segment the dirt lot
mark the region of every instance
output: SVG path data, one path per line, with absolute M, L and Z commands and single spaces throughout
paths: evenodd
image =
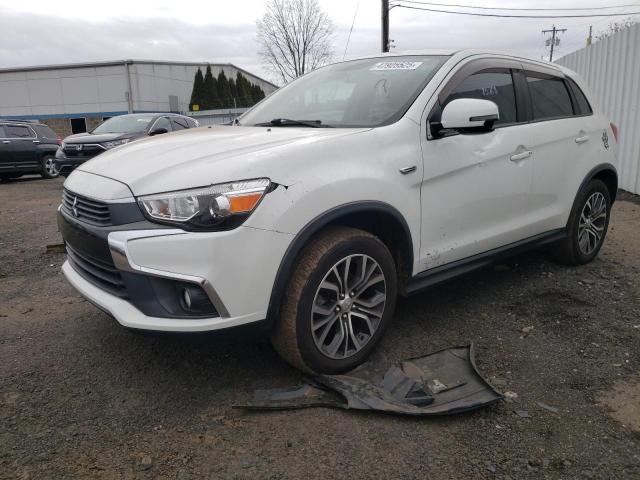
M 140 335 L 126 330 L 78 296 L 59 272 L 65 255 L 46 253 L 46 244 L 59 242 L 55 218 L 63 181 L 30 179 L 0 185 L 0 478 L 165 478 L 169 479 L 232 478 L 402 478 L 640 478 L 640 203 L 622 200 L 615 205 L 610 232 L 600 257 L 588 266 L 570 269 L 550 262 L 544 253 L 532 253 L 399 302 L 395 323 L 375 354 L 375 361 L 394 361 L 473 341 L 477 346 L 477 365 L 499 390 L 517 393 L 517 399 L 471 413 L 434 419 L 415 419 L 323 409 L 246 414 L 230 406 L 251 396 L 254 389 L 293 385 L 302 377 L 280 360 L 266 341 L 253 337 L 200 335 L 196 336 Z

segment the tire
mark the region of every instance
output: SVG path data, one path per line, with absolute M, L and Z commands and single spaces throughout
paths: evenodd
M 56 170 L 54 162 L 55 159 L 53 155 L 44 155 L 41 160 L 40 172 L 42 177 L 46 179 L 51 179 L 55 178 L 59 176 L 59 172 Z
M 288 284 L 278 318 L 271 339 L 276 350 L 289 363 L 305 372 L 333 374 L 346 372 L 361 364 L 372 352 L 393 317 L 397 293 L 397 275 L 394 260 L 387 247 L 376 237 L 362 230 L 344 227 L 330 227 L 324 231 L 303 250 Z M 348 271 L 346 286 L 345 290 L 344 271 Z
M 591 262 L 597 255 L 605 239 L 609 223 L 611 207 L 611 201 L 608 188 L 601 180 L 593 179 L 579 192 L 575 200 L 567 226 L 567 236 L 555 246 L 555 258 L 561 263 L 569 265 L 581 265 Z

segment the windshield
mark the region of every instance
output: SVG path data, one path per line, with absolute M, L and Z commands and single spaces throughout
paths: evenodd
M 91 133 L 97 134 L 114 133 L 137 133 L 144 132 L 153 118 L 153 116 L 147 115 L 123 115 L 110 118 L 95 128 Z
M 302 120 L 330 127 L 374 127 L 390 124 L 401 118 L 422 90 L 448 57 L 444 56 L 398 56 L 350 61 L 327 66 L 303 76 L 277 91 L 240 118 L 239 123 L 246 126 L 271 123 L 275 126 L 300 125 L 293 122 Z

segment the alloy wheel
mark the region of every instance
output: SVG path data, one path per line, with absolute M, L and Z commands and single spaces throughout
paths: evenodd
M 314 343 L 323 355 L 333 359 L 344 359 L 352 356 L 362 350 L 372 338 L 380 325 L 384 311 L 387 297 L 386 282 L 383 270 L 373 258 L 363 254 L 348 255 L 336 263 L 325 275 L 317 290 L 313 301 L 311 315 L 311 327 Z
M 605 230 L 607 218 L 607 203 L 604 195 L 600 192 L 595 192 L 589 197 L 584 205 L 580 215 L 578 230 L 578 242 L 581 252 L 585 255 L 590 255 L 599 245 L 603 237 Z
M 55 166 L 54 159 L 53 157 L 47 157 L 45 160 L 45 169 L 48 174 L 52 176 L 56 176 L 58 172 L 57 171 Z

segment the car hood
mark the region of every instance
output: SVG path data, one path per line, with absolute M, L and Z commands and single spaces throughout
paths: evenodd
M 101 143 L 116 140 L 123 138 L 136 138 L 144 134 L 138 133 L 134 134 L 130 133 L 115 133 L 93 134 L 89 132 L 84 133 L 74 134 L 64 138 L 64 143 L 73 144 Z
M 79 169 L 86 172 L 111 178 L 128 185 L 135 195 L 143 195 L 197 187 L 236 180 L 265 177 L 280 184 L 286 176 L 287 162 L 293 161 L 308 148 L 314 148 L 314 144 L 347 135 L 351 135 L 369 129 L 351 129 L 279 127 L 269 128 L 263 127 L 213 126 L 194 129 L 144 139 L 111 150 L 83 164 Z

